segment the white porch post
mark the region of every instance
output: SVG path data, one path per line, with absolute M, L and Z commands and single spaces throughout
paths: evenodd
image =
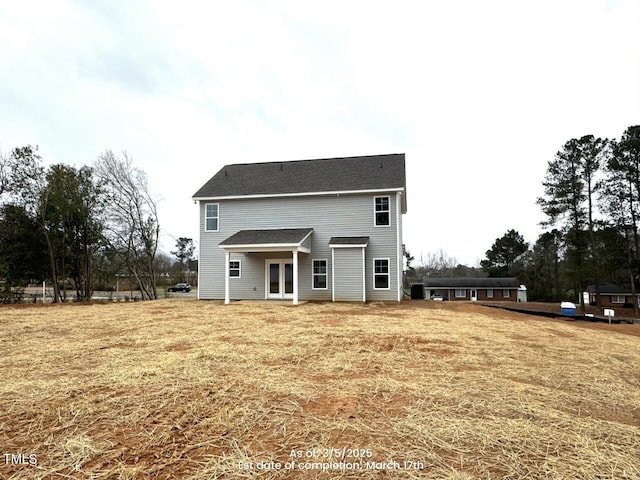
M 334 274 L 335 268 L 335 248 L 331 248 L 332 260 L 331 270 L 332 276 L 331 280 L 332 290 L 332 302 L 335 302 L 335 286 L 334 288 L 335 282 L 335 278 Z
M 397 242 L 397 293 L 398 297 L 396 301 L 401 302 L 404 296 L 403 275 L 403 262 L 404 254 L 402 244 L 402 213 L 401 208 L 402 196 L 402 192 L 396 192 L 396 214 Z
M 298 251 L 294 249 L 293 254 L 293 305 L 298 305 Z
M 230 253 L 227 251 L 225 251 L 225 298 L 224 302 L 225 304 L 229 304 L 230 303 L 229 280 L 229 273 Z
M 366 304 L 366 279 L 365 258 L 365 247 L 362 247 L 362 279 L 363 297 L 362 301 Z

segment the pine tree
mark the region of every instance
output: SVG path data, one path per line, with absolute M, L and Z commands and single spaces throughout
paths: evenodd
M 547 171 L 543 183 L 545 196 L 539 198 L 537 202 L 549 219 L 543 225 L 560 225 L 564 234 L 568 260 L 575 287 L 579 294 L 581 307 L 584 312 L 584 301 L 582 293 L 585 287 L 587 273 L 590 268 L 595 280 L 597 297 L 599 302 L 599 271 L 598 252 L 595 236 L 596 224 L 594 203 L 600 186 L 597 177 L 609 151 L 608 140 L 587 135 L 577 139 L 570 139 L 548 164 Z

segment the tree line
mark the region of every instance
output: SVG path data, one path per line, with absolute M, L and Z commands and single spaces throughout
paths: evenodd
M 600 286 L 607 283 L 628 287 L 635 296 L 640 278 L 640 239 L 638 235 L 638 224 L 640 220 L 640 126 L 629 126 L 619 139 L 607 139 L 588 135 L 567 141 L 548 163 L 542 186 L 543 194 L 536 200 L 546 218 L 542 225 L 545 230 L 531 246 L 526 242 L 521 234 L 515 230 L 509 230 L 495 241 L 480 264 L 481 269 L 453 265 L 456 261 L 442 252 L 429 256 L 429 265 L 421 265 L 413 269 L 412 275 L 417 278 L 425 274 L 431 275 L 463 273 L 467 276 L 516 277 L 528 287 L 528 299 L 553 302 L 569 299 L 578 299 L 584 308 L 583 293 L 589 284 L 594 286 L 599 301 Z
M 3 281 L 2 299 L 7 302 L 23 287 L 33 281 L 50 281 L 53 287 L 53 302 L 59 302 L 67 299 L 67 290 L 72 291 L 75 299 L 80 301 L 90 299 L 97 284 L 108 282 L 117 274 L 125 272 L 132 280 L 144 300 L 157 298 L 155 257 L 157 253 L 160 228 L 156 203 L 149 190 L 145 172 L 135 166 L 126 152 L 119 156 L 108 150 L 99 156 L 93 165 L 77 168 L 63 164 L 55 164 L 45 168 L 37 148 L 30 145 L 13 149 L 10 154 L 0 154 L 0 277 Z
M 598 306 L 600 299 L 600 286 L 605 282 L 628 286 L 634 295 L 640 273 L 640 254 L 638 238 L 638 205 L 640 201 L 640 126 L 629 126 L 618 140 L 602 138 L 589 135 L 569 140 L 548 164 L 543 184 L 544 194 L 536 201 L 547 218 L 543 225 L 552 229 L 544 233 L 536 244 L 538 248 L 537 264 L 547 269 L 546 275 L 540 275 L 552 285 L 551 291 L 562 291 L 561 283 L 563 279 L 574 292 L 584 292 L 588 284 L 594 284 Z M 538 282 L 543 292 L 549 289 L 544 282 Z M 579 295 L 580 302 L 584 309 L 584 297 Z M 639 308 L 634 301 L 634 309 Z

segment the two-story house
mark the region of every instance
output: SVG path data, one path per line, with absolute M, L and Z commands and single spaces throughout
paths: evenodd
M 291 299 L 294 305 L 300 300 L 347 301 L 400 301 L 403 295 L 402 284 L 403 249 L 402 244 L 402 216 L 406 211 L 405 154 L 382 155 L 293 161 L 227 165 L 199 189 L 192 198 L 199 204 L 200 222 L 198 299 L 224 299 L 226 304 L 235 299 Z

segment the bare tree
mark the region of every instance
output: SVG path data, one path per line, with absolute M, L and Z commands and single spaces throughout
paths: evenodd
M 456 258 L 447 254 L 441 247 L 437 252 L 431 252 L 427 254 L 426 258 L 421 258 L 421 263 L 429 272 L 437 272 L 440 274 L 450 274 L 450 271 L 456 267 L 457 263 Z
M 160 227 L 159 226 L 156 202 L 149 191 L 145 172 L 133 166 L 132 161 L 127 153 L 123 152 L 120 159 L 109 150 L 98 157 L 95 166 L 95 173 L 108 198 L 107 228 L 109 240 L 114 248 L 122 255 L 130 275 L 134 278 L 144 300 L 157 299 L 156 276 L 154 261 L 157 251 Z
M 10 184 L 10 157 L 2 152 L 0 152 L 0 197 L 9 190 Z
M 426 277 L 443 277 L 452 276 L 457 263 L 456 258 L 447 254 L 441 247 L 438 251 L 427 253 L 426 256 L 421 255 L 418 264 L 415 268 L 414 276 L 419 279 Z

